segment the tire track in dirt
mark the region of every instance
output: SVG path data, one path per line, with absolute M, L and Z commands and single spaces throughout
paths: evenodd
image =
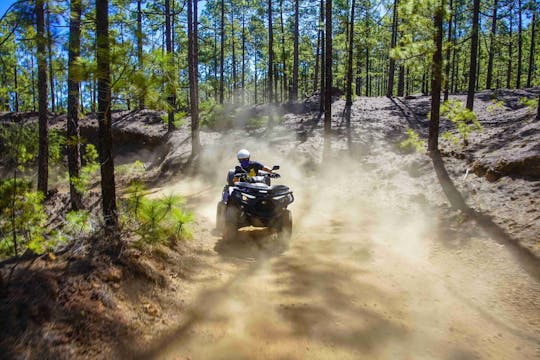
M 395 195 L 372 177 L 358 175 L 340 181 L 323 194 L 312 191 L 325 184 L 326 179 L 306 189 L 296 186 L 298 202 L 293 206 L 295 229 L 289 248 L 275 243 L 271 235 L 261 230 L 242 231 L 238 240 L 225 245 L 218 237 L 210 237 L 204 241 L 216 254 L 214 266 L 228 272 L 229 280 L 224 283 L 204 284 L 185 315 L 184 321 L 154 343 L 140 358 L 241 359 L 283 358 L 287 359 L 432 358 L 531 358 L 538 356 L 540 315 L 538 283 L 524 273 L 505 250 L 480 234 L 472 235 L 454 234 L 451 240 L 460 242 L 459 251 L 447 243 L 437 224 L 417 207 L 404 212 L 397 207 Z M 206 196 L 195 210 L 201 219 L 212 219 L 211 198 Z M 212 220 L 201 220 L 200 226 L 212 226 Z

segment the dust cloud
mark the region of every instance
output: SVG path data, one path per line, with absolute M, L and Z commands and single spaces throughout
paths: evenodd
M 535 356 L 535 334 L 540 324 L 539 305 L 520 316 L 515 308 L 504 299 L 516 278 L 529 285 L 531 297 L 539 296 L 538 285 L 525 277 L 499 247 L 486 244 L 483 234 L 454 234 L 463 249 L 452 248 L 445 243 L 436 211 L 422 203 L 412 201 L 409 194 L 433 191 L 405 174 L 407 165 L 395 157 L 378 158 L 379 166 L 374 166 L 368 154 L 351 154 L 341 150 L 321 164 L 322 134 L 299 146 L 295 132 L 280 131 L 271 135 L 261 133 L 254 137 L 242 132 L 235 132 L 205 146 L 198 175 L 166 186 L 159 193 L 175 192 L 187 196 L 201 226 L 214 227 L 216 208 L 228 170 L 237 164 L 236 153 L 241 147 L 251 151 L 251 158 L 268 166 L 280 165 L 281 178 L 272 182 L 291 186 L 296 200 L 290 207 L 293 215 L 293 235 L 290 244 L 281 248 L 264 232 L 240 231 L 240 240 L 224 245 L 218 234 L 204 240 L 216 253 L 215 271 L 226 271 L 229 281 L 201 284 L 200 295 L 194 299 L 182 323 L 148 346 L 141 357 L 208 359 L 305 359 L 412 358 L 417 359 L 450 358 L 468 359 L 489 357 L 518 358 Z M 387 154 L 388 148 L 373 148 L 374 153 Z M 493 264 L 491 256 L 498 257 L 499 264 Z

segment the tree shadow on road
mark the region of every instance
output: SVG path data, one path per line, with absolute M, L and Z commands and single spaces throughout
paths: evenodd
M 318 256 L 306 249 L 303 257 L 280 257 L 274 266 L 275 272 L 282 275 L 278 281 L 285 299 L 314 299 L 308 303 L 302 302 L 285 304 L 280 309 L 280 313 L 291 325 L 294 337 L 306 338 L 335 346 L 363 352 L 370 351 L 377 352 L 377 348 L 384 349 L 387 342 L 394 341 L 405 341 L 409 331 L 400 323 L 393 320 L 392 313 L 398 310 L 399 299 L 396 295 L 388 292 L 367 281 L 362 281 L 362 277 L 368 271 L 352 264 Z

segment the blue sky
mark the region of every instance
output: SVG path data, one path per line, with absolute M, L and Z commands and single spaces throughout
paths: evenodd
M 15 2 L 17 0 L 0 0 L 0 16 L 3 16 L 5 12 L 11 4 Z

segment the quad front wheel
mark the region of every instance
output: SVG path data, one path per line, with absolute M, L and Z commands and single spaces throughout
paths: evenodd
M 226 241 L 230 241 L 236 238 L 238 234 L 238 220 L 239 212 L 237 208 L 233 206 L 227 206 L 225 210 L 225 221 L 223 229 L 223 239 Z

